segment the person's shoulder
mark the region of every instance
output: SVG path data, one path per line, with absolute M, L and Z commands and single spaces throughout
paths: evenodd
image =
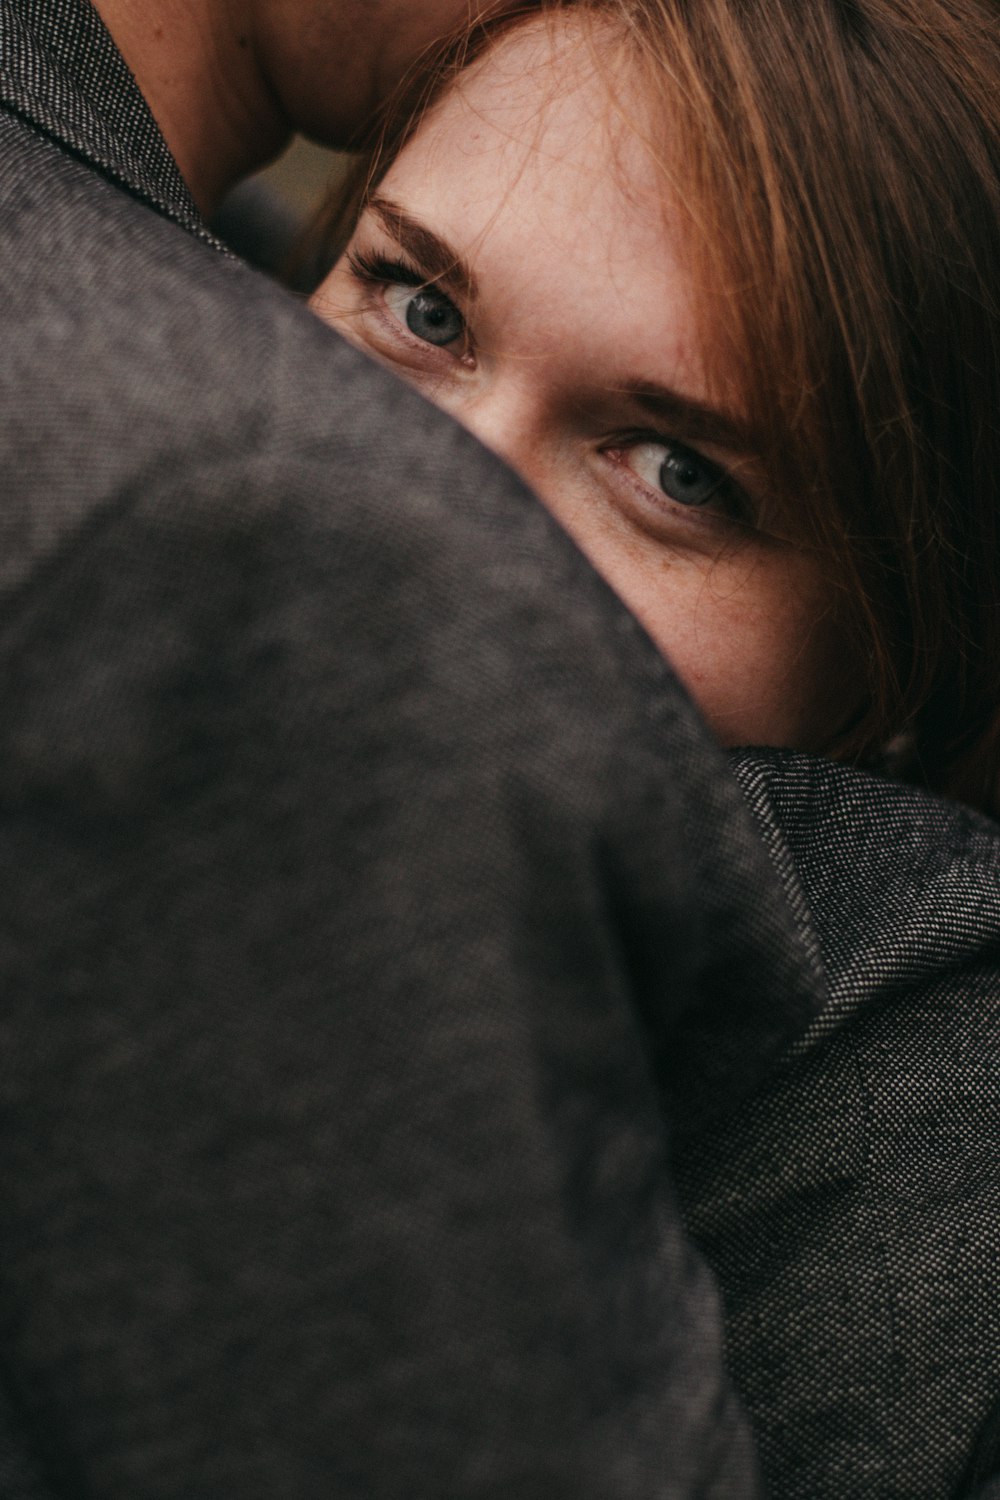
M 274 402 L 283 384 L 294 390 L 329 366 L 330 351 L 343 347 L 290 295 L 210 242 L 184 230 L 96 170 L 10 116 L 0 113 L 0 289 L 6 309 L 6 342 L 13 350 L 26 399 L 47 375 L 67 390 L 76 374 L 75 357 L 83 359 L 92 376 L 77 389 L 85 400 L 99 378 L 127 391 L 140 368 L 146 372 L 141 388 L 151 394 L 150 406 L 177 425 L 182 413 L 162 396 L 200 388 L 198 403 L 182 414 L 195 422 L 204 412 L 203 387 L 214 384 L 218 398 L 234 406 L 264 395 L 257 359 L 274 354 L 282 339 L 296 342 L 296 358 L 279 367 L 273 361 L 265 395 Z M 68 341 L 61 362 L 52 358 L 61 334 Z M 347 360 L 356 373 L 365 368 L 362 360 Z
M 378 552 L 380 577 L 411 601 L 410 615 L 457 637 L 464 631 L 520 672 L 529 656 L 541 674 L 552 661 L 552 718 L 570 683 L 599 683 L 655 762 L 662 734 L 695 724 L 657 650 L 562 528 L 511 471 L 456 422 L 338 336 L 289 292 L 181 228 L 33 131 L 5 122 L 0 140 L 0 296 L 6 309 L 5 358 L 0 364 L 0 469 L 6 480 L 0 530 L 0 597 L 10 605 L 110 526 L 131 557 L 130 531 L 172 555 L 194 555 L 202 545 L 243 547 L 252 532 L 273 575 L 308 556 L 353 558 L 361 568 Z M 516 621 L 519 649 L 512 655 L 501 643 Z M 683 730 L 697 747 L 703 732 L 690 726 Z M 572 610 L 551 602 L 573 597 Z
M 0 293 L 5 309 L 5 357 L 0 370 L 0 457 L 9 512 L 42 505 L 68 520 L 155 483 L 196 491 L 203 471 L 229 469 L 249 505 L 254 488 L 314 489 L 317 505 L 349 490 L 359 505 L 380 492 L 399 491 L 411 511 L 422 500 L 427 525 L 436 506 L 491 488 L 522 494 L 515 478 L 435 409 L 360 355 L 281 288 L 166 219 L 10 116 L 0 118 Z

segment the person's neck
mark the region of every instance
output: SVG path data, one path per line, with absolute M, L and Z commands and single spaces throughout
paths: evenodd
M 277 155 L 289 137 L 291 127 L 279 107 L 256 56 L 246 0 L 126 0 L 92 0 L 135 77 L 202 214 L 209 215 L 233 184 Z

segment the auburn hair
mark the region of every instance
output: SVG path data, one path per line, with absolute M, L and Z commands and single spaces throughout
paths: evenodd
M 568 0 L 576 16 L 593 16 L 592 47 L 622 49 L 636 70 L 643 107 L 635 122 L 662 164 L 671 199 L 690 217 L 690 269 L 712 383 L 739 399 L 778 502 L 793 511 L 800 536 L 829 560 L 850 655 L 863 679 L 864 707 L 827 749 L 838 758 L 877 765 L 996 813 L 1000 781 L 1000 11 L 995 0 Z M 524 17 L 524 13 L 475 27 L 450 45 L 388 114 L 358 171 L 322 213 L 310 241 L 329 255 L 343 243 L 364 200 L 457 73 Z

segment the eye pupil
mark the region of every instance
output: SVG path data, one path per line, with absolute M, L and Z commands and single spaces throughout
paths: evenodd
M 417 337 L 436 346 L 445 346 L 462 335 L 464 325 L 461 315 L 450 300 L 442 293 L 427 289 L 414 293 L 406 305 L 406 323 L 409 330 Z
M 688 450 L 676 449 L 668 453 L 660 468 L 659 482 L 665 494 L 678 503 L 693 506 L 705 505 L 716 493 L 722 480 L 722 475 L 714 466 L 699 458 Z

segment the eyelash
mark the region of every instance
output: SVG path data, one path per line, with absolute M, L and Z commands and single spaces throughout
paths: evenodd
M 348 265 L 357 280 L 367 286 L 375 287 L 387 284 L 393 284 L 411 286 L 417 289 L 433 285 L 414 268 L 400 260 L 379 255 L 371 255 L 358 251 L 350 251 L 347 256 Z

